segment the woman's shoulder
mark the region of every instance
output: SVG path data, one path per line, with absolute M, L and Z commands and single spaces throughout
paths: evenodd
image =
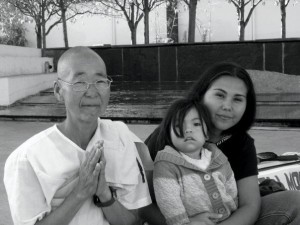
M 232 139 L 232 140 L 244 143 L 247 142 L 253 142 L 254 140 L 250 135 L 248 132 L 238 132 L 234 134 L 233 133 L 230 139 Z
M 246 132 L 239 132 L 241 133 L 236 133 L 231 135 L 229 138 L 217 145 L 218 147 L 222 149 L 223 152 L 227 150 L 234 149 L 239 148 L 237 149 L 252 148 L 254 145 L 254 139 Z

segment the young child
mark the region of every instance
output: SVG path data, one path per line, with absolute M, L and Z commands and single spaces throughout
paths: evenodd
M 158 152 L 155 159 L 153 181 L 156 201 L 168 225 L 197 224 L 208 221 L 216 223 L 226 219 L 236 210 L 238 205 L 237 192 L 237 188 L 234 175 L 226 156 L 213 144 L 204 144 L 208 138 L 207 133 L 211 126 L 209 114 L 207 110 L 202 104 L 186 99 L 181 99 L 172 104 L 159 128 L 159 138 L 158 143 L 165 143 L 165 148 Z

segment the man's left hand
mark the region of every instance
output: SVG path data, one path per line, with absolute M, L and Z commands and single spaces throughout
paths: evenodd
M 106 181 L 105 174 L 105 170 L 106 162 L 104 154 L 103 140 L 99 146 L 101 154 L 100 157 L 100 163 L 99 161 L 100 167 L 100 171 L 98 179 L 98 184 L 96 192 L 96 194 L 99 198 L 101 202 L 106 202 L 110 200 L 113 197 L 110 190 L 108 185 Z

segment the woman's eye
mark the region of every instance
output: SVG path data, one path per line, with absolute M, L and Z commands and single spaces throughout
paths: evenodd
M 235 98 L 234 101 L 237 102 L 242 102 L 244 100 L 240 98 Z
M 220 98 L 224 98 L 224 94 L 220 93 L 216 93 L 216 96 Z
M 194 123 L 194 126 L 201 126 L 203 125 L 199 122 L 200 123 L 196 122 L 198 123 Z

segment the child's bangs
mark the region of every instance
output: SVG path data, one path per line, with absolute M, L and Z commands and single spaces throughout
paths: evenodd
M 184 119 L 187 113 L 193 106 L 194 105 L 187 105 L 186 107 L 178 108 L 176 115 L 174 115 L 172 119 L 172 123 L 171 126 L 174 132 L 177 137 L 184 137 L 183 126 Z

